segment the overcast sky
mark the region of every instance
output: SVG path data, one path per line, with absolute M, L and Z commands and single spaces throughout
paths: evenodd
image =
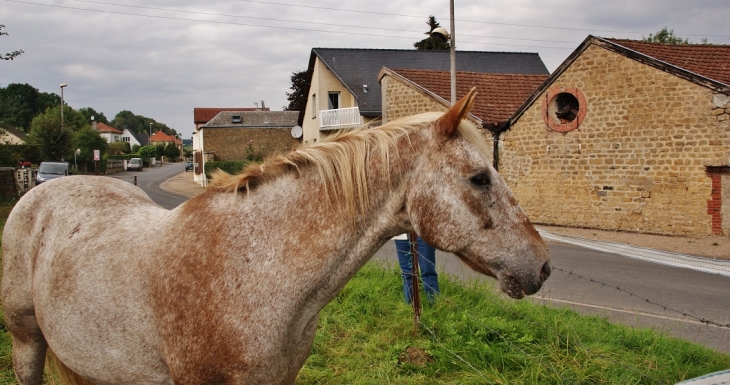
M 28 83 L 42 91 L 60 94 L 59 83 L 68 83 L 63 99 L 74 108 L 92 107 L 111 120 L 120 110 L 128 110 L 166 124 L 189 139 L 193 131 L 193 107 L 253 107 L 262 100 L 272 111 L 286 107 L 292 72 L 306 69 L 312 47 L 413 49 L 413 43 L 425 37 L 427 16 L 434 14 L 443 27 L 449 29 L 449 0 L 377 0 L 350 2 L 323 0 L 296 1 L 212 0 L 200 1 L 178 0 L 0 0 L 0 23 L 10 35 L 0 37 L 0 54 L 22 49 L 26 52 L 12 61 L 0 61 L 0 87 L 12 83 Z M 665 27 L 697 44 L 705 37 L 710 44 L 730 44 L 730 0 L 620 0 L 603 1 L 573 0 L 515 0 L 505 1 L 455 0 L 457 50 L 484 51 L 537 52 L 551 73 L 588 36 L 640 39 Z

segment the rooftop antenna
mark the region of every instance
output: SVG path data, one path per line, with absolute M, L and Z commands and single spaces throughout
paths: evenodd
M 258 110 L 259 104 L 258 106 L 258 102 L 254 102 L 254 104 Z
M 264 100 L 260 100 L 261 104 L 261 108 L 262 110 L 266 108 L 265 107 Z

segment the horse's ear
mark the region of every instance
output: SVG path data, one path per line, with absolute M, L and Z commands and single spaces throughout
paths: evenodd
M 446 140 L 454 135 L 461 121 L 469 112 L 472 108 L 476 94 L 476 88 L 472 88 L 466 95 L 455 104 L 435 122 L 434 127 L 435 139 L 438 141 Z

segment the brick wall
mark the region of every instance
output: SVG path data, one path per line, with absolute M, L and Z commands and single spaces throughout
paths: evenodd
M 206 153 L 214 153 L 214 161 L 227 161 L 244 160 L 247 155 L 248 142 L 251 141 L 255 152 L 260 152 L 264 158 L 274 155 L 286 153 L 299 146 L 299 141 L 291 136 L 291 128 L 205 128 L 203 133 L 204 149 Z
M 503 136 L 500 145 L 501 173 L 531 219 L 536 223 L 667 234 L 712 234 L 712 216 L 708 214 L 708 202 L 712 194 L 712 179 L 706 172 L 706 166 L 727 166 L 730 161 L 730 110 L 726 96 L 595 46 L 589 46 L 552 85 L 578 88 L 585 95 L 586 111 L 584 120 L 577 129 L 564 133 L 549 130 L 542 117 L 542 100 L 538 99 Z M 725 207 L 730 207 L 730 202 L 723 202 Z

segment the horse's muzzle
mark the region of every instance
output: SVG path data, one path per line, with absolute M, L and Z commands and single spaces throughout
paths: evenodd
M 540 271 L 537 280 L 529 279 L 523 279 L 521 280 L 511 275 L 504 277 L 501 283 L 501 290 L 512 298 L 521 299 L 527 295 L 531 295 L 539 291 L 545 281 L 551 275 L 551 268 L 549 262 L 545 262 Z

